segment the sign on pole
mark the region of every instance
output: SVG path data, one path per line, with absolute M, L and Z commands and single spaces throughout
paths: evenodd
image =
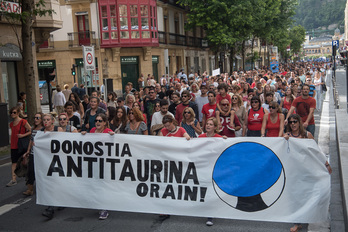
M 165 74 L 168 82 L 169 80 L 169 54 L 168 49 L 164 49 L 164 60 L 165 70 Z
M 332 43 L 332 47 L 336 46 L 336 48 L 339 48 L 339 40 L 333 40 Z
M 92 46 L 83 46 L 83 54 L 84 68 L 86 71 L 90 71 L 95 70 L 95 56 L 94 47 Z

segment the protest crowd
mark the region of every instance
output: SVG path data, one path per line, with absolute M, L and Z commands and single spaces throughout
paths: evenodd
M 246 71 L 241 69 L 232 73 L 222 73 L 217 76 L 210 76 L 205 72 L 186 75 L 182 69 L 170 77 L 162 76 L 157 83 L 149 74 L 147 79 L 141 75 L 138 80 L 138 89 L 134 88 L 133 83 L 128 83 L 125 87 L 125 91 L 120 97 L 114 92 L 105 93 L 105 97 L 98 91 L 93 91 L 90 96 L 80 92 L 76 83 L 70 91 L 67 84 L 62 91 L 59 85 L 53 102 L 57 115 L 37 113 L 35 117 L 35 123 L 31 126 L 23 117 L 28 109 L 22 103 L 11 109 L 10 114 L 13 121 L 10 125 L 12 130 L 11 141 L 12 179 L 6 186 L 12 186 L 17 184 L 15 170 L 18 159 L 22 157 L 29 157 L 29 163 L 27 183 L 28 190 L 22 194 L 32 195 L 34 191 L 33 187 L 35 179 L 34 171 L 33 140 L 37 131 L 50 131 L 80 133 L 136 134 L 141 135 L 177 137 L 184 137 L 188 140 L 200 137 L 220 137 L 229 138 L 246 136 L 251 137 L 290 137 L 314 139 L 315 130 L 314 111 L 320 112 L 324 94 L 326 90 L 325 83 L 326 72 L 331 68 L 328 62 L 303 62 L 280 64 L 278 73 L 274 73 L 267 67 Z M 31 134 L 31 139 L 27 149 L 23 152 L 20 145 L 20 139 Z M 42 215 L 52 218 L 54 212 L 53 207 L 48 207 Z M 106 210 L 101 210 L 99 219 L 106 219 L 109 215 Z M 297 224 L 290 230 L 295 231 L 300 229 L 301 225 Z M 207 225 L 213 225 L 212 219 L 208 218 Z M 326 161 L 325 165 L 330 173 L 330 165 Z M 170 215 L 159 215 L 164 219 Z

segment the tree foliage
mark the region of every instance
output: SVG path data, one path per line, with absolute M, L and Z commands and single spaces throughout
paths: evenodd
M 344 20 L 346 0 L 299 0 L 299 6 L 297 7 L 296 14 L 293 18 L 295 22 L 295 25 L 303 25 L 307 31 L 313 29 L 321 27 L 326 27 L 333 24 L 344 25 Z
M 291 50 L 292 54 L 296 54 L 299 53 L 302 47 L 302 45 L 305 40 L 305 29 L 303 26 L 299 25 L 294 27 L 289 31 L 289 38 L 291 41 Z

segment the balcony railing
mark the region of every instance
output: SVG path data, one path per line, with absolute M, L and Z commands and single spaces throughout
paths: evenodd
M 166 33 L 161 31 L 158 31 L 158 35 L 159 43 L 162 44 L 166 44 L 167 43 L 166 40 Z
M 186 44 L 186 36 L 178 34 L 170 33 L 169 34 L 169 44 L 176 45 L 180 45 L 185 46 Z
M 87 46 L 96 45 L 96 36 L 94 31 L 85 31 L 81 32 L 72 32 L 68 33 L 69 47 L 76 47 L 84 45 Z
M 162 31 L 158 31 L 159 39 L 159 43 L 162 44 L 166 44 L 182 46 L 195 47 L 203 48 L 207 48 L 208 46 L 207 40 L 200 38 L 195 37 L 187 36 L 182 35 L 173 33 L 167 33 Z M 168 38 L 168 42 L 167 40 Z

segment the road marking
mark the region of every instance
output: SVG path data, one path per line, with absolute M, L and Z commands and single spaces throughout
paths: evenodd
M 15 208 L 28 202 L 33 198 L 22 198 L 12 203 L 8 204 L 6 204 L 0 207 L 0 216 L 10 211 Z

